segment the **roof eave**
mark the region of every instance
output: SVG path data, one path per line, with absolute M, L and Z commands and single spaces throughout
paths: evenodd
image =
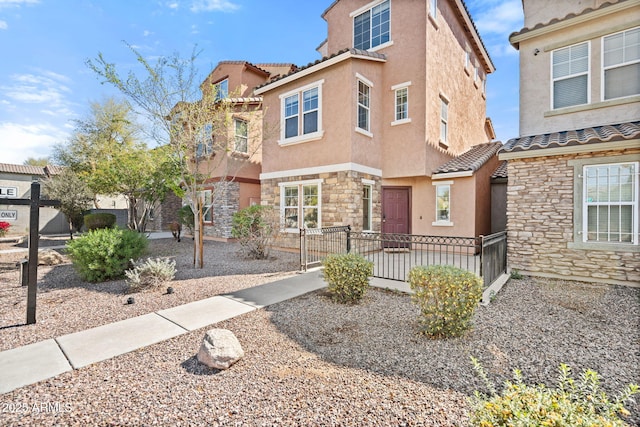
M 615 150 L 631 149 L 640 147 L 640 139 L 636 138 L 635 139 L 611 141 L 597 141 L 585 144 L 577 144 L 561 146 L 541 148 L 519 149 L 516 151 L 499 151 L 498 156 L 499 160 L 507 160 L 554 156 L 558 155 L 573 154 L 577 154 L 606 151 Z

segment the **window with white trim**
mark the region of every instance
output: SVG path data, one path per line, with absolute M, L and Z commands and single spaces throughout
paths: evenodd
M 440 142 L 444 144 L 448 144 L 448 106 L 449 104 L 448 100 L 441 96 L 440 98 L 441 102 L 441 106 L 440 129 Z
M 436 185 L 436 223 L 450 223 L 450 192 L 451 188 L 450 184 L 445 184 L 443 185 Z
M 321 109 L 323 80 L 285 94 L 281 95 L 282 120 L 281 127 L 281 143 L 298 142 L 318 138 L 322 130 L 322 113 Z
M 212 190 L 205 190 L 200 192 L 200 200 L 202 204 L 203 220 L 204 222 L 211 223 L 213 220 L 212 197 Z
M 363 206 L 363 231 L 372 231 L 372 190 L 373 186 L 370 184 L 363 184 L 363 194 L 362 198 Z
M 387 0 L 354 17 L 353 23 L 354 33 L 354 48 L 366 50 L 379 46 L 390 41 L 390 0 Z
M 214 85 L 215 95 L 215 100 L 218 101 L 223 99 L 228 98 L 229 92 L 228 79 L 225 79 Z
M 640 27 L 603 37 L 603 99 L 605 100 L 636 95 L 640 94 Z
M 196 157 L 199 158 L 203 157 L 207 157 L 213 154 L 213 125 L 209 123 L 202 126 L 196 134 Z
M 587 104 L 589 100 L 588 88 L 589 84 L 589 42 L 584 42 L 579 44 L 555 50 L 552 53 L 552 108 L 556 109 L 578 105 Z
M 239 119 L 234 119 L 235 138 L 234 151 L 241 153 L 248 153 L 248 124 L 246 121 Z
M 583 169 L 583 184 L 584 188 L 583 203 L 583 242 L 589 242 L 638 244 L 638 162 L 629 162 L 613 164 L 585 165 Z
M 403 87 L 395 90 L 395 121 L 405 120 L 409 118 L 408 111 L 408 87 Z
M 320 182 L 299 182 L 301 183 L 280 184 L 281 190 L 281 215 L 284 228 L 290 230 L 303 228 L 312 229 L 320 228 L 320 210 L 321 206 Z
M 367 84 L 360 80 L 358 80 L 358 88 L 357 111 L 357 127 L 368 132 L 370 131 L 370 88 Z

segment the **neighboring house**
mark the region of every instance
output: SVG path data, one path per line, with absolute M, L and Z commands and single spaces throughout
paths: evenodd
M 639 213 L 640 103 L 640 0 L 609 2 L 594 0 L 575 2 L 559 2 L 551 0 L 524 0 L 525 28 L 510 36 L 510 43 L 520 51 L 520 137 L 510 140 L 499 154 L 499 159 L 508 161 L 508 201 L 507 205 L 508 265 L 524 274 L 599 282 L 639 285 L 640 281 Z
M 31 183 L 59 173 L 59 167 L 49 165 L 44 167 L 0 163 L 0 198 L 12 198 L 31 199 Z M 28 234 L 30 222 L 30 205 L 8 205 L 0 204 L 0 221 L 5 221 L 10 224 L 9 235 L 24 235 Z M 40 233 L 51 234 L 68 233 L 68 225 L 63 214 L 53 207 L 41 207 L 39 217 Z
M 263 126 L 262 98 L 254 95 L 254 88 L 279 75 L 291 72 L 295 67 L 291 64 L 254 64 L 244 61 L 221 61 L 199 87 L 204 95 L 214 93 L 219 102 L 231 102 L 233 106 L 233 114 L 227 127 L 228 135 L 211 135 L 209 142 L 198 147 L 198 166 L 208 178 L 202 185 L 205 214 L 204 219 L 204 234 L 211 237 L 225 239 L 231 238 L 232 216 L 239 210 L 254 204 L 260 204 L 260 180 L 262 149 L 261 145 L 264 132 L 269 132 L 268 126 Z M 222 157 L 213 151 L 213 138 L 220 138 L 228 143 L 227 153 Z
M 258 87 L 255 93 L 264 97 L 265 123 L 276 125 L 276 134 L 265 135 L 262 151 L 261 203 L 279 209 L 290 246 L 297 244 L 298 229 L 350 225 L 357 230 L 468 237 L 490 233 L 490 176 L 499 165 L 495 155 L 500 143 L 486 143 L 496 137 L 486 115 L 486 76 L 495 69 L 462 0 L 419 1 L 415 0 L 339 0 L 332 3 L 322 15 L 328 25 L 328 36 L 318 49 L 323 58 Z

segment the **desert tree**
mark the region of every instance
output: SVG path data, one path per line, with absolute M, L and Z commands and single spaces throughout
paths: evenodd
M 261 114 L 261 107 L 259 98 L 243 98 L 226 93 L 216 86 L 201 90 L 201 80 L 196 65 L 199 52 L 195 47 L 188 58 L 183 58 L 177 53 L 150 61 L 128 44 L 127 45 L 141 67 L 137 73 L 131 69 L 125 74 L 121 74 L 116 65 L 107 61 L 101 53 L 95 58 L 86 61 L 87 66 L 95 72 L 102 80 L 118 89 L 144 118 L 146 136 L 160 146 L 170 146 L 171 156 L 180 162 L 180 184 L 183 190 L 183 200 L 191 209 L 194 214 L 194 266 L 203 267 L 203 220 L 221 198 L 226 197 L 229 185 L 243 166 L 254 160 L 260 144 L 252 144 L 250 149 L 242 156 L 234 156 L 235 117 L 247 117 L 246 123 L 252 128 L 245 131 L 252 137 L 262 130 Z
M 63 168 L 60 173 L 46 178 L 43 182 L 43 192 L 47 198 L 61 201 L 58 209 L 64 214 L 69 226 L 69 235 L 72 240 L 74 230 L 79 231 L 83 224 L 83 216 L 86 210 L 91 206 L 94 199 L 94 195 L 86 183 L 74 172 L 69 168 Z

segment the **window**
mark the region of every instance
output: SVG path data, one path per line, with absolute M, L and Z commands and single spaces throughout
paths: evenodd
M 464 67 L 466 71 L 469 67 L 471 63 L 471 55 L 470 51 L 466 50 L 465 49 L 464 58 Z
M 444 144 L 448 144 L 448 101 L 441 96 L 441 108 L 440 131 L 440 142 Z
M 322 122 L 321 117 L 321 85 L 323 81 L 316 83 L 286 94 L 281 95 L 283 114 L 283 119 L 281 135 L 281 142 L 287 143 L 304 141 L 320 137 L 321 127 Z
M 589 66 L 589 42 L 579 44 L 556 50 L 552 52 L 553 109 L 561 108 L 584 104 L 588 104 Z
M 436 187 L 436 223 L 443 223 L 450 224 L 450 184 L 437 184 Z
M 303 228 L 314 229 L 320 227 L 320 183 L 316 181 L 308 182 L 280 184 L 281 190 L 281 212 L 284 229 L 296 229 Z
M 638 244 L 638 162 L 584 166 L 583 175 L 584 194 L 583 199 L 583 242 L 626 243 Z
M 215 99 L 216 101 L 224 99 L 228 97 L 229 92 L 228 83 L 228 79 L 226 79 L 214 85 L 215 95 Z
M 234 119 L 235 135 L 235 144 L 234 151 L 242 153 L 248 153 L 248 129 L 247 122 L 239 119 Z
M 372 230 L 372 184 L 365 184 L 363 187 L 363 194 L 362 198 L 363 206 L 363 230 L 368 231 Z
M 395 91 L 395 120 L 398 121 L 408 119 L 408 87 L 403 87 Z
M 429 4 L 430 4 L 429 14 L 433 17 L 435 18 L 437 15 L 437 0 L 430 0 Z
M 370 131 L 370 87 L 362 81 L 358 79 L 358 89 L 357 112 L 358 112 L 357 123 L 358 128 L 364 130 L 368 132 Z
M 206 157 L 213 154 L 213 126 L 209 123 L 201 127 L 199 131 L 196 135 L 196 158 Z
M 211 223 L 213 221 L 212 196 L 212 190 L 205 190 L 201 192 L 201 196 L 203 217 L 203 221 Z
M 387 0 L 354 17 L 354 48 L 367 50 L 381 45 L 390 41 L 390 0 Z
M 640 94 L 640 27 L 616 34 L 603 37 L 603 70 L 604 92 L 603 96 L 605 100 L 635 95 Z

